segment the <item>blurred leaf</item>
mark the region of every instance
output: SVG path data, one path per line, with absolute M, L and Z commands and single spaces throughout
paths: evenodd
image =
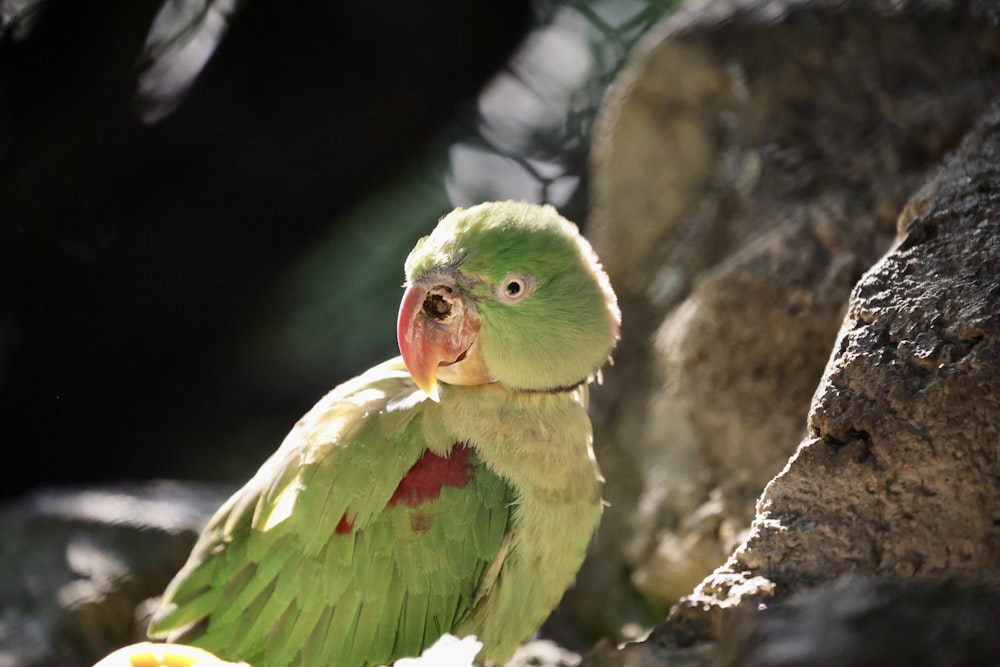
M 45 0 L 0 0 L 0 39 L 10 31 L 15 41 L 20 41 L 27 37 L 35 25 L 44 8 Z
M 142 118 L 147 123 L 156 122 L 170 113 L 179 105 L 187 91 L 210 58 L 228 29 L 230 19 L 239 4 L 238 0 L 165 0 L 153 21 L 146 39 L 142 56 L 144 67 L 139 76 L 137 100 Z

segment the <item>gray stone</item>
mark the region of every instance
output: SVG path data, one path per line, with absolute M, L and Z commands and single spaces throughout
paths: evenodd
M 1000 635 L 996 631 L 996 610 L 1000 600 L 1000 581 L 995 577 L 979 579 L 927 581 L 881 576 L 844 577 L 832 583 L 800 593 L 757 613 L 746 610 L 727 624 L 725 635 L 718 643 L 683 644 L 676 635 L 655 635 L 649 641 L 628 645 L 620 650 L 599 647 L 584 658 L 581 667 L 823 667 L 911 667 L 992 666 L 1000 649 Z
M 722 642 L 717 653 L 717 665 L 733 667 L 839 667 L 843 665 L 881 667 L 921 665 L 927 667 L 993 665 L 1000 650 L 1000 633 L 996 633 L 996 611 L 1000 603 L 1000 579 L 923 581 L 890 577 L 850 577 L 799 595 L 747 621 L 748 634 L 744 640 Z
M 0 529 L 5 537 L 0 543 L 0 667 L 40 667 L 44 666 L 87 667 L 114 649 L 144 638 L 144 627 L 135 614 L 145 600 L 159 595 L 186 559 L 200 529 L 232 489 L 164 482 L 152 482 L 93 489 L 43 489 L 0 509 Z
M 921 664 L 990 664 L 996 655 L 983 656 L 996 642 L 993 628 L 985 640 L 979 613 L 995 615 L 992 603 L 975 607 L 976 599 L 995 600 L 1000 565 L 1000 291 L 1000 99 L 901 210 L 897 243 L 855 286 L 833 351 L 813 400 L 807 423 L 808 432 L 789 462 L 762 492 L 748 539 L 726 561 L 673 607 L 667 620 L 644 643 L 592 656 L 583 662 L 590 667 L 631 664 L 628 660 L 670 660 L 674 652 L 698 652 L 700 664 L 721 664 L 718 644 L 761 622 L 752 613 L 845 576 L 877 575 L 890 584 L 863 584 L 830 595 L 818 593 L 780 619 L 807 615 L 754 636 L 758 645 L 742 665 L 814 663 L 766 658 L 793 650 L 790 637 L 829 606 L 846 628 L 854 610 L 876 608 L 912 628 L 938 629 L 959 626 L 976 637 L 940 631 Z M 855 664 L 909 664 L 899 634 L 858 634 L 856 650 L 875 641 Z M 934 640 L 915 634 L 912 640 L 929 648 Z M 817 660 L 829 648 L 815 644 Z
M 696 609 L 759 594 L 756 586 L 734 597 L 729 590 L 752 576 L 769 583 L 780 596 L 844 574 L 875 573 L 921 578 L 1000 573 L 1000 316 L 1000 106 L 998 102 L 960 148 L 912 198 L 900 217 L 900 242 L 855 286 L 848 312 L 809 417 L 809 433 L 783 471 L 766 487 L 748 540 L 678 608 Z
M 806 418 L 855 282 L 894 242 L 897 218 L 908 198 L 957 144 L 1000 89 L 1000 28 L 993 2 L 747 1 L 696 3 L 668 18 L 648 35 L 609 94 L 596 134 L 593 155 L 594 202 L 587 228 L 621 298 L 624 337 L 602 387 L 593 394 L 599 460 L 605 466 L 611 503 L 588 569 L 609 571 L 617 557 L 654 609 L 665 610 L 722 562 L 745 537 L 754 515 L 754 501 L 807 434 Z M 908 341 L 910 356 L 962 355 L 963 345 L 926 336 Z M 604 607 L 622 619 L 632 612 L 626 592 Z M 585 594 L 628 589 L 585 574 L 583 580 L 600 582 Z

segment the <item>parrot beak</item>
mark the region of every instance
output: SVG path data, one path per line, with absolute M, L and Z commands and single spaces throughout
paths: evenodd
M 441 284 L 429 289 L 417 284 L 407 287 L 400 306 L 397 327 L 398 344 L 405 364 L 416 385 L 433 400 L 438 400 L 437 382 L 439 369 L 461 365 L 476 341 L 479 329 L 479 322 L 466 311 L 464 303 L 457 290 L 446 284 Z M 455 382 L 461 384 L 473 384 L 478 382 Z

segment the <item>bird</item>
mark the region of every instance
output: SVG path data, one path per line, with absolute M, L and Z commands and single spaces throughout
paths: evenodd
M 602 476 L 594 452 L 587 396 L 620 339 L 621 315 L 612 285 L 590 243 L 554 206 L 520 201 L 492 201 L 450 211 L 408 254 L 396 332 L 400 354 L 335 387 L 301 418 L 259 470 L 216 511 L 200 535 L 184 565 L 167 586 L 146 632 L 152 640 L 200 647 L 228 661 L 244 661 L 255 667 L 371 667 L 416 655 L 444 635 L 473 636 L 483 645 L 476 659 L 485 665 L 502 665 L 539 628 L 574 581 L 602 517 Z

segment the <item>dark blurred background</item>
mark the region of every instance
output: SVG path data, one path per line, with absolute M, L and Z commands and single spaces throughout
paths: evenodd
M 0 442 L 4 457 L 1 495 L 10 498 L 34 487 L 150 478 L 239 479 L 252 473 L 302 413 L 333 385 L 396 353 L 394 322 L 405 255 L 452 206 L 508 197 L 550 202 L 581 223 L 586 213 L 586 165 L 589 131 L 601 97 L 633 44 L 670 4 L 663 0 L 422 2 L 144 0 L 0 0 Z

